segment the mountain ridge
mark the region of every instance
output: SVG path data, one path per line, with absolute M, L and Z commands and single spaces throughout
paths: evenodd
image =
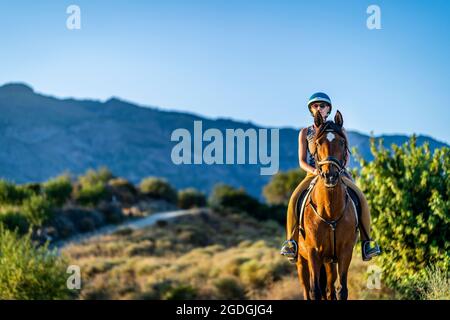
M 34 181 L 44 181 L 67 170 L 76 175 L 83 173 L 89 168 L 96 168 L 106 165 L 116 175 L 125 177 L 135 183 L 147 176 L 163 176 L 178 188 L 195 187 L 208 193 L 216 183 L 226 183 L 238 187 L 242 186 L 254 196 L 261 197 L 261 189 L 271 177 L 259 175 L 259 165 L 176 165 L 172 163 L 170 156 L 172 148 L 176 143 L 170 140 L 171 132 L 178 128 L 185 128 L 192 132 L 194 120 L 202 120 L 204 130 L 215 127 L 223 132 L 227 129 L 269 128 L 248 121 L 244 122 L 228 118 L 209 118 L 195 113 L 172 110 L 166 110 L 153 106 L 144 106 L 116 97 L 111 97 L 103 101 L 90 99 L 58 98 L 35 92 L 31 86 L 21 83 L 10 83 L 0 87 L 0 145 L 4 146 L 0 154 L 0 177 L 19 183 Z M 298 167 L 297 152 L 298 129 L 282 127 L 280 131 L 280 171 Z M 351 147 L 356 146 L 366 160 L 371 160 L 369 136 L 352 130 L 347 130 Z M 405 135 L 380 135 L 375 138 L 384 138 L 384 144 L 389 147 L 391 143 L 401 144 L 410 138 Z M 424 135 L 417 135 L 418 145 L 428 140 L 431 150 L 446 144 Z M 356 165 L 353 158 L 349 166 Z

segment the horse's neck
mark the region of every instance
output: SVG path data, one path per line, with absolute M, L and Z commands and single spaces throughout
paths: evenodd
M 324 183 L 323 179 L 319 179 L 312 193 L 311 198 L 316 206 L 318 212 L 323 218 L 330 219 L 335 219 L 339 217 L 345 205 L 345 186 L 340 180 L 334 188 L 327 188 Z

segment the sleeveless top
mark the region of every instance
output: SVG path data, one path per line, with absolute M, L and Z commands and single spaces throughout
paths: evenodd
M 307 149 L 306 162 L 311 166 L 315 168 L 316 168 L 315 164 L 315 160 L 311 152 L 310 153 L 311 148 L 313 145 L 313 141 L 315 133 L 315 129 L 313 124 L 312 126 L 308 127 L 307 130 L 306 138 L 307 140 Z

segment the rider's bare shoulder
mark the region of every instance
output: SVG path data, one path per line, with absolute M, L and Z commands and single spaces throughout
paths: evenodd
M 299 138 L 305 138 L 307 134 L 307 129 L 309 128 L 305 127 L 301 129 L 299 133 Z
M 304 143 L 306 140 L 307 132 L 307 128 L 305 127 L 306 128 L 302 128 L 299 133 L 299 143 Z

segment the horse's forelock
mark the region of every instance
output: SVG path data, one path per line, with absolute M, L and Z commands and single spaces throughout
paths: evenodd
M 316 140 L 320 137 L 326 132 L 331 131 L 333 131 L 345 138 L 345 136 L 341 127 L 332 121 L 327 121 L 321 125 L 318 130 L 318 131 L 315 136 Z

